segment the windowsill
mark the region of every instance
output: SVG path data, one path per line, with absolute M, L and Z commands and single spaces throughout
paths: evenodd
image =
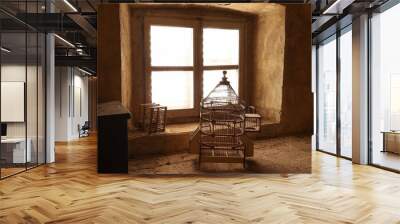
M 268 125 L 279 124 L 280 122 L 279 121 L 275 121 L 271 120 L 261 119 L 261 126 Z
M 150 134 L 152 136 L 156 136 L 181 134 L 185 134 L 194 132 L 197 128 L 199 124 L 198 122 L 188 122 L 186 123 L 172 124 L 168 124 L 167 123 L 165 132 L 159 132 Z M 148 136 L 150 135 L 148 133 L 141 130 L 132 130 L 130 131 L 129 132 L 129 138 L 139 138 L 141 137 Z
M 187 122 L 189 123 L 171 124 L 167 124 L 165 133 L 181 133 L 192 132 L 196 130 L 199 125 L 199 122 Z
M 200 122 L 196 121 L 189 121 L 191 122 L 177 123 L 168 124 L 167 123 L 165 132 L 160 132 L 150 134 L 152 135 L 159 135 L 182 134 L 194 132 L 198 127 Z M 130 131 L 130 137 L 139 137 L 146 136 L 150 135 L 148 133 L 141 130 L 134 130 Z M 261 122 L 261 126 L 263 126 L 279 124 L 279 122 L 268 120 L 262 120 Z

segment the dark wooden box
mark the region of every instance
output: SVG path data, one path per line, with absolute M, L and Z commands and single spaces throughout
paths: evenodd
M 98 153 L 98 161 L 97 165 L 98 173 L 128 173 L 128 132 L 127 121 L 131 116 L 130 112 L 119 102 L 113 101 L 111 102 L 103 103 L 98 106 L 98 141 L 97 145 Z

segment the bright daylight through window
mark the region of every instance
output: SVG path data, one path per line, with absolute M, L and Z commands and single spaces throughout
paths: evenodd
M 204 28 L 203 31 L 202 41 L 203 55 L 199 52 L 195 52 L 194 47 L 195 43 L 194 28 L 190 27 L 151 25 L 150 30 L 151 84 L 152 102 L 158 103 L 166 106 L 170 109 L 190 109 L 200 102 L 194 102 L 195 97 L 195 85 L 202 88 L 203 98 L 216 86 L 221 79 L 223 70 L 228 70 L 227 76 L 237 94 L 239 87 L 239 29 Z M 201 83 L 195 82 L 195 64 L 194 60 L 196 53 L 198 57 L 202 57 L 203 66 Z

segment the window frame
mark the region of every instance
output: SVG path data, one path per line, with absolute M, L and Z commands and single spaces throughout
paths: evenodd
M 377 41 L 375 38 L 376 33 L 374 25 L 374 20 L 377 15 L 384 13 L 388 10 L 398 5 L 400 3 L 396 0 L 388 0 L 383 4 L 368 12 L 368 27 L 367 31 L 368 45 L 368 68 L 367 72 L 368 78 L 368 91 L 368 116 L 368 128 L 368 165 L 370 165 L 382 169 L 397 173 L 400 173 L 400 170 L 387 165 L 376 161 L 374 154 L 375 149 L 374 144 L 374 127 L 373 123 L 374 113 L 373 109 L 374 107 L 374 97 L 375 89 L 373 83 L 375 75 L 375 70 L 374 57 L 376 57 L 374 49 L 375 41 Z
M 244 71 L 245 71 L 244 67 L 246 63 L 244 62 L 245 40 L 245 24 L 242 22 L 214 21 L 216 20 L 205 20 L 202 24 L 202 31 L 204 28 L 227 29 L 235 29 L 239 30 L 239 58 L 238 65 L 215 65 L 205 66 L 203 62 L 201 63 L 202 69 L 202 75 L 204 71 L 221 70 L 238 69 L 238 93 L 237 93 L 240 97 L 244 96 Z M 203 89 L 203 82 L 201 82 L 201 92 Z M 201 57 L 203 60 L 203 54 L 201 51 Z M 202 44 L 203 46 L 203 39 Z
M 151 75 L 153 71 L 193 71 L 193 108 L 187 109 L 180 109 L 168 110 L 167 117 L 188 117 L 195 116 L 199 110 L 199 106 L 196 102 L 197 95 L 199 90 L 196 85 L 196 81 L 199 75 L 198 73 L 198 69 L 196 66 L 196 60 L 198 60 L 196 57 L 196 32 L 198 32 L 198 27 L 194 20 L 181 20 L 173 18 L 155 17 L 145 17 L 144 22 L 144 40 L 145 62 L 145 90 L 146 102 L 152 102 L 151 87 L 152 80 L 151 79 Z M 157 26 L 165 26 L 180 27 L 193 28 L 193 66 L 151 66 L 150 38 L 151 38 L 150 30 L 152 25 Z
M 352 158 L 343 155 L 341 148 L 341 132 L 342 128 L 340 115 L 341 111 L 340 104 L 341 106 L 341 92 L 340 88 L 341 84 L 341 62 L 340 64 L 341 57 L 340 48 L 341 36 L 348 32 L 352 32 L 352 23 L 350 23 L 345 26 L 341 28 L 336 30 L 336 32 L 329 36 L 324 39 L 320 40 L 316 43 L 316 105 L 316 151 L 325 153 L 341 158 L 352 160 Z M 319 68 L 319 49 L 321 45 L 326 44 L 331 41 L 336 41 L 336 58 L 335 62 L 336 64 L 336 149 L 333 153 L 326 150 L 327 149 L 320 148 L 320 142 L 319 140 L 321 128 L 319 124 L 320 119 L 319 106 L 321 100 L 319 95 L 320 85 L 321 84 Z
M 152 102 L 151 87 L 151 75 L 152 71 L 193 71 L 193 108 L 187 109 L 178 109 L 168 110 L 167 117 L 169 119 L 180 118 L 195 118 L 199 116 L 200 110 L 200 104 L 203 93 L 203 71 L 208 70 L 215 70 L 238 69 L 239 82 L 238 89 L 239 96 L 244 96 L 245 76 L 245 55 L 245 24 L 246 20 L 232 18 L 232 20 L 215 18 L 195 18 L 183 17 L 185 18 L 157 15 L 156 16 L 148 15 L 144 17 L 144 44 L 145 66 L 145 102 Z M 150 30 L 152 25 L 157 26 L 161 26 L 184 27 L 193 28 L 193 66 L 151 66 L 150 39 Z M 203 66 L 203 28 L 234 29 L 239 29 L 239 65 L 221 65 Z

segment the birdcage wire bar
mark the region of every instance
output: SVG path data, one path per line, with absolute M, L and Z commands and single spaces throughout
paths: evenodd
M 141 110 L 142 122 L 141 126 L 143 130 L 144 131 L 150 134 L 160 132 L 164 132 L 166 127 L 166 123 L 167 107 L 155 103 L 152 103 L 148 104 L 141 104 Z
M 245 154 L 246 147 L 241 137 L 245 134 L 245 106 L 230 85 L 230 84 L 226 77 L 226 71 L 223 71 L 224 76 L 220 83 L 214 88 L 206 98 L 201 101 L 200 118 L 200 137 L 199 144 L 200 148 L 199 159 L 199 165 L 203 162 L 228 163 L 237 163 L 242 162 L 245 167 L 246 153 Z

